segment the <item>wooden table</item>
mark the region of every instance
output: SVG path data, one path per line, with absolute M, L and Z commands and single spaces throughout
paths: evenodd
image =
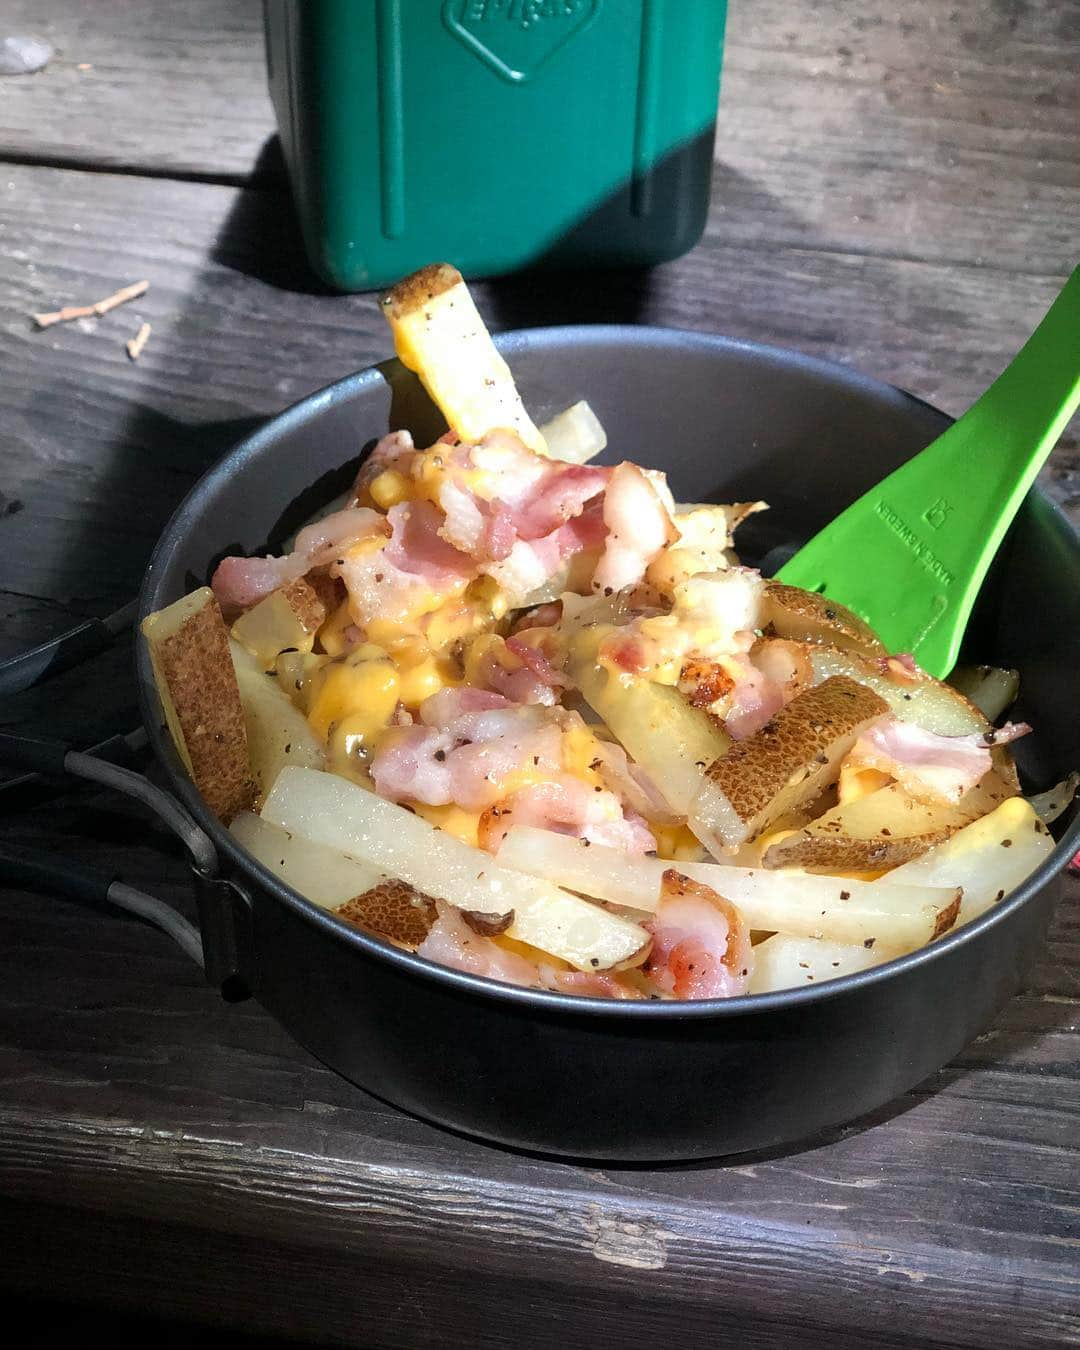
M 0 905 L 0 1282 L 16 1290 L 321 1341 L 392 1347 L 508 1347 L 691 1343 L 709 1346 L 1048 1346 L 1080 1341 L 1077 1126 L 1080 1103 L 1080 889 L 1074 879 L 1030 988 L 959 1059 L 883 1113 L 799 1151 L 668 1170 L 584 1168 L 514 1155 L 450 1136 L 368 1098 L 313 1062 L 256 1004 L 223 1004 L 155 930 L 11 891 Z M 385 352 L 388 339 L 371 298 L 325 295 L 303 266 L 275 153 L 254 3 L 5 0 L 2 30 L 44 32 L 58 52 L 43 74 L 0 81 L 0 655 L 46 637 L 77 616 L 107 613 L 133 595 L 157 532 L 194 477 L 269 413 Z M 693 254 L 647 275 L 507 280 L 477 288 L 493 327 L 572 320 L 640 320 L 759 338 L 859 366 L 958 413 L 1017 349 L 1078 257 L 1080 24 L 1075 0 L 743 1 L 732 6 L 710 227 Z M 164 836 L 111 799 L 86 793 L 0 817 L 2 833 L 107 865 L 119 860 L 130 879 L 177 901 L 185 896 L 183 864 Z M 2 723 L 88 741 L 136 725 L 129 650 L 5 705 Z M 103 318 L 34 331 L 29 313 L 102 296 L 143 276 L 152 283 L 144 298 Z M 1071 432 L 1043 475 L 1044 486 L 1078 519 L 1080 455 Z M 137 364 L 123 350 L 143 319 L 154 332 Z

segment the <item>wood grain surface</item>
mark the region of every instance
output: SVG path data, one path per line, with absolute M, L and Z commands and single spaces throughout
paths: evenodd
M 316 1063 L 254 1004 L 223 1004 L 164 937 L 115 915 L 6 891 L 0 913 L 0 1287 L 327 1343 L 395 1347 L 621 1346 L 627 1338 L 757 1347 L 1050 1346 L 1080 1344 L 1078 1153 L 1080 1093 L 1080 885 L 1072 880 L 1031 985 L 959 1059 L 878 1116 L 789 1152 L 679 1169 L 585 1168 L 507 1153 L 433 1129 L 359 1092 Z M 372 297 L 327 295 L 304 264 L 274 144 L 255 3 L 5 0 L 0 32 L 40 31 L 58 48 L 46 72 L 0 84 L 0 657 L 132 596 L 160 527 L 196 476 L 267 415 L 388 350 Z M 734 334 L 848 362 L 959 413 L 1015 352 L 1078 257 L 1080 14 L 1074 0 L 933 1 L 758 0 L 732 4 L 709 228 L 694 253 L 651 272 L 509 278 L 476 287 L 481 309 L 494 328 L 574 321 L 650 322 Z M 184 867 L 173 845 L 137 811 L 87 791 L 0 816 L 0 836 L 57 849 L 188 906 Z M 89 740 L 137 724 L 128 646 L 0 707 L 0 725 Z M 94 299 L 145 276 L 148 294 L 102 318 L 36 331 L 30 313 Z M 1080 520 L 1080 453 L 1074 424 L 1042 478 L 1075 522 Z M 123 350 L 144 319 L 154 331 L 137 364 Z

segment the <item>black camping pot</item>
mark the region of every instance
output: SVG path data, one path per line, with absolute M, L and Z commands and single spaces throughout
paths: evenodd
M 165 730 L 144 644 L 140 644 L 138 671 L 146 728 L 176 793 L 215 845 L 228 878 L 202 882 L 200 913 L 208 972 L 227 989 L 249 991 L 308 1049 L 355 1084 L 421 1117 L 500 1144 L 580 1158 L 658 1162 L 710 1157 L 789 1144 L 878 1108 L 938 1069 L 984 1028 L 1021 983 L 1043 940 L 1068 858 L 1080 845 L 1075 806 L 1055 853 L 1024 885 L 981 919 L 907 958 L 826 984 L 768 995 L 689 1003 L 611 1003 L 511 987 L 436 966 L 353 929 L 292 891 L 244 852 L 193 791 Z M 538 421 L 587 397 L 609 433 L 608 461 L 625 457 L 665 470 L 679 501 L 767 499 L 772 509 L 746 525 L 740 549 L 751 563 L 776 546 L 799 543 L 947 426 L 946 416 L 902 392 L 834 365 L 747 343 L 657 329 L 599 326 L 524 331 L 498 341 Z M 195 486 L 166 529 L 152 558 L 140 599 L 140 618 L 200 585 L 223 553 L 270 550 L 350 483 L 362 448 L 391 427 L 408 427 L 426 445 L 444 428 L 417 384 L 395 361 L 348 377 L 283 413 L 237 447 Z M 971 657 L 1022 671 L 1020 715 L 1036 728 L 1017 748 L 1027 782 L 1045 788 L 1080 764 L 1076 671 L 1080 666 L 1080 547 L 1067 522 L 1035 491 L 1025 503 L 984 592 L 968 638 Z

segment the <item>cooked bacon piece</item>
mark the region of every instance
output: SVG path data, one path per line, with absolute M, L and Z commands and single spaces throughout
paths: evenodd
M 787 701 L 783 687 L 768 677 L 746 656 L 725 657 L 724 665 L 734 676 L 734 686 L 728 698 L 726 708 L 721 714 L 727 731 L 736 740 L 746 739 L 767 724 L 774 715 L 782 709 Z
M 539 979 L 537 968 L 522 956 L 503 949 L 490 938 L 477 933 L 471 928 L 460 910 L 444 901 L 436 900 L 437 918 L 417 950 L 418 954 L 430 960 L 457 970 L 526 987 L 538 987 Z
M 678 687 L 692 707 L 707 708 L 729 695 L 734 688 L 735 682 L 731 674 L 719 663 L 693 658 L 684 664 L 679 679 Z
M 434 498 L 445 517 L 440 528 L 443 538 L 482 564 L 501 564 L 511 557 L 516 547 L 549 537 L 569 521 L 581 515 L 587 503 L 604 491 L 609 470 L 563 463 L 531 452 L 514 434 L 496 430 L 475 445 L 460 443 L 434 447 L 414 469 L 414 475 L 434 485 Z M 529 550 L 521 546 L 508 571 L 514 575 L 535 575 L 542 564 Z
M 633 463 L 623 462 L 613 470 L 604 495 L 603 519 L 608 531 L 604 552 L 594 575 L 593 590 L 603 593 L 614 593 L 641 581 L 650 562 L 678 535 L 670 510 L 653 478 Z
M 558 773 L 561 762 L 561 737 L 558 727 L 552 724 L 530 731 L 526 723 L 519 732 L 507 732 L 484 741 L 472 741 L 453 752 L 450 758 L 452 800 L 468 810 L 483 811 L 505 796 L 517 777 L 534 772 L 544 776 Z
M 523 633 L 506 639 L 506 649 L 517 656 L 540 682 L 551 689 L 572 687 L 572 681 L 560 670 L 555 667 L 538 642 L 529 642 Z
M 221 560 L 211 577 L 211 587 L 221 607 L 229 611 L 249 608 L 276 589 L 288 584 L 302 574 L 297 572 L 291 557 L 252 557 L 230 556 Z
M 392 800 L 416 800 L 432 805 L 456 804 L 467 810 L 484 811 L 509 792 L 516 777 L 557 773 L 561 767 L 561 732 L 545 709 L 515 705 L 497 695 L 473 689 L 445 690 L 425 701 L 419 709 L 422 724 L 389 733 L 379 747 L 371 766 L 371 776 L 380 794 Z
M 350 507 L 334 513 L 300 531 L 294 551 L 282 557 L 247 558 L 231 557 L 223 559 L 214 572 L 211 585 L 220 604 L 231 609 L 250 607 L 275 590 L 303 576 L 310 570 L 334 561 L 339 554 L 361 540 L 388 532 L 385 520 L 379 513 L 366 508 Z
M 468 686 L 444 688 L 423 701 L 418 711 L 421 719 L 426 725 L 445 729 L 457 719 L 468 714 L 510 707 L 510 701 L 499 694 Z
M 539 963 L 538 968 L 541 987 L 557 992 L 572 994 L 579 996 L 626 1000 L 643 998 L 642 994 L 619 979 L 617 975 L 607 972 L 562 971 L 546 963 Z
M 453 587 L 476 576 L 476 567 L 468 556 L 445 541 L 440 534 L 442 519 L 437 509 L 429 502 L 421 500 L 401 503 L 392 507 L 386 514 L 392 533 L 384 554 L 387 561 L 403 572 L 421 577 L 435 588 Z
M 550 461 L 543 478 L 529 499 L 518 504 L 512 516 L 514 527 L 519 538 L 531 540 L 547 536 L 572 519 L 582 514 L 587 502 L 597 497 L 606 487 L 611 470 L 593 466 L 559 464 Z
M 867 728 L 853 746 L 845 760 L 846 765 L 873 768 L 893 776 L 912 796 L 931 801 L 958 802 L 992 768 L 991 745 L 1007 743 L 1028 733 L 1031 728 L 1025 723 L 1008 723 L 989 732 L 950 737 L 942 736 L 887 715 Z
M 589 502 L 582 513 L 545 536 L 531 540 L 516 539 L 509 553 L 501 560 L 481 564 L 480 570 L 498 582 L 511 597 L 524 597 L 536 591 L 558 573 L 563 564 L 575 554 L 599 547 L 607 534 L 600 501 Z
M 455 745 L 454 736 L 425 726 L 403 726 L 388 733 L 380 745 L 370 767 L 371 778 L 379 794 L 392 801 L 412 800 L 430 805 L 445 805 L 454 800 L 448 758 Z
M 600 654 L 604 660 L 629 674 L 644 675 L 655 665 L 655 648 L 631 627 L 627 625 L 626 629 L 616 629 L 601 645 Z
M 470 657 L 470 677 L 480 684 L 504 696 L 514 703 L 552 707 L 556 704 L 555 686 L 551 680 L 538 672 L 535 665 L 546 660 L 538 651 L 534 659 L 526 661 L 512 648 L 513 638 L 508 642 L 496 637 L 488 642 L 480 655 Z
M 355 555 L 346 554 L 336 569 L 347 589 L 354 618 L 362 627 L 376 618 L 400 622 L 435 609 L 445 600 L 460 594 L 477 573 L 471 558 L 448 545 L 438 532 L 442 516 L 428 501 L 409 501 L 392 506 L 385 518 L 391 532 L 389 542 L 382 549 L 365 549 Z
M 662 991 L 683 999 L 726 998 L 745 992 L 751 968 L 752 956 L 749 934 L 737 909 L 707 885 L 694 881 L 672 868 L 663 874 L 661 897 L 654 919 L 642 925 L 653 934 L 653 948 L 642 972 Z
M 495 852 L 512 825 L 526 825 L 576 837 L 587 841 L 636 853 L 655 851 L 656 841 L 644 820 L 633 812 L 627 813 L 616 795 L 604 789 L 594 788 L 569 774 L 558 774 L 548 780 L 522 788 L 499 802 L 487 812 L 481 822 L 478 836 L 481 846 Z

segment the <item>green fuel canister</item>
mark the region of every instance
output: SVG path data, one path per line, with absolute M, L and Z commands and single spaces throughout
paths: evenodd
M 269 84 L 309 259 L 323 279 L 345 291 L 382 286 L 432 260 L 449 260 L 468 276 L 500 274 L 536 263 L 595 266 L 652 264 L 678 256 L 698 241 L 707 214 L 726 0 L 265 0 Z

